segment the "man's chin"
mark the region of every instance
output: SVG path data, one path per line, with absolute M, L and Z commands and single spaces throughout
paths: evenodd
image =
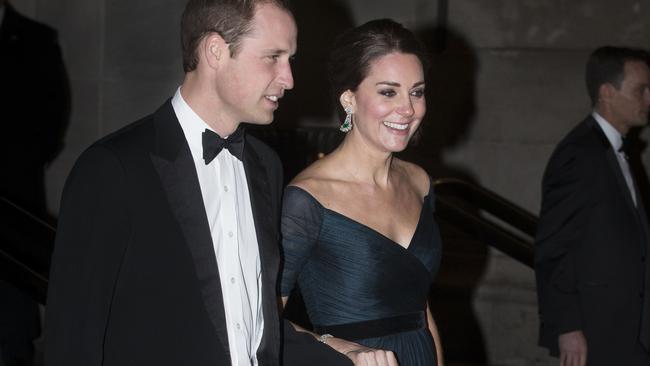
M 274 119 L 273 115 L 262 118 L 256 118 L 255 120 L 249 121 L 247 123 L 255 125 L 268 125 L 272 123 Z

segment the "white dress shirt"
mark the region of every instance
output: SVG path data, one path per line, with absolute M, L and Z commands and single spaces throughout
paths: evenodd
M 233 366 L 245 365 L 254 366 L 258 364 L 256 354 L 262 337 L 263 325 L 261 282 L 261 266 L 257 240 L 246 176 L 243 163 L 224 148 L 207 166 L 203 159 L 202 134 L 205 129 L 211 129 L 190 107 L 184 100 L 178 88 L 172 100 L 172 105 L 190 148 L 196 169 L 206 212 L 217 261 L 223 298 L 230 354 Z
M 619 151 L 623 143 L 622 136 L 614 127 L 595 111 L 591 114 L 602 129 L 614 150 L 620 167 L 635 205 L 637 205 L 634 183 L 630 170 L 629 164 L 625 156 L 625 152 Z

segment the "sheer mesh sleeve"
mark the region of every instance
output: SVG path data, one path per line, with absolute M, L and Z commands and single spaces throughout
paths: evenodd
M 321 227 L 323 214 L 323 207 L 307 192 L 295 186 L 290 186 L 285 189 L 281 221 L 282 243 L 284 265 L 281 283 L 281 296 L 289 296 L 303 267 L 317 243 Z

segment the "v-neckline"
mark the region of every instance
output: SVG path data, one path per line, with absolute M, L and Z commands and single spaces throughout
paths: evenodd
M 321 205 L 323 209 L 334 214 L 343 218 L 373 233 L 382 238 L 401 249 L 405 251 L 409 251 L 413 244 L 413 241 L 416 237 L 421 225 L 422 217 L 424 210 L 424 206 L 429 195 L 424 198 L 420 211 L 419 217 L 414 231 L 406 247 L 397 242 L 386 235 L 371 227 L 357 220 L 351 218 L 337 211 L 328 208 Z
M 413 244 L 413 242 L 419 232 L 422 220 L 422 217 L 425 211 L 425 206 L 430 197 L 432 190 L 430 186 L 429 192 L 425 195 L 423 199 L 415 229 L 406 247 L 397 242 L 379 231 L 363 223 L 339 212 L 326 207 L 315 198 L 311 193 L 300 187 L 296 186 L 290 186 L 302 191 L 308 195 L 320 206 L 325 210 L 343 218 L 359 226 L 392 243 L 392 244 L 405 251 L 409 251 Z

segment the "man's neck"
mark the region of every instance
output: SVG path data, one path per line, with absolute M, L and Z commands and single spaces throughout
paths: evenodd
M 217 113 L 220 109 L 212 97 L 210 99 L 211 92 L 207 83 L 201 82 L 200 77 L 193 72 L 187 73 L 180 91 L 183 98 L 190 108 L 209 126 L 220 136 L 225 138 L 234 132 L 239 127 L 239 121 L 228 121 Z
M 600 106 L 596 106 L 593 110 L 597 113 L 619 132 L 622 136 L 626 136 L 629 130 L 629 127 L 623 123 L 622 123 L 612 114 L 608 108 L 604 108 Z

